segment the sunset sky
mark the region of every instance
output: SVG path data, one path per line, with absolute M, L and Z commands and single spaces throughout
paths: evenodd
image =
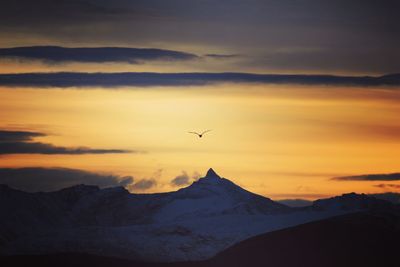
M 3 2 L 0 13 L 0 181 L 22 189 L 41 190 L 69 185 L 69 181 L 50 179 L 44 174 L 50 167 L 69 173 L 77 169 L 87 174 L 98 173 L 99 185 L 124 185 L 132 192 L 149 193 L 176 190 L 203 176 L 209 167 L 250 191 L 275 199 L 295 198 L 314 199 L 350 192 L 373 193 L 400 190 L 400 75 L 400 35 L 399 3 L 395 1 L 253 1 L 160 1 L 79 1 L 16 0 Z M 187 131 L 201 131 L 212 130 L 200 139 Z M 31 167 L 28 177 L 22 177 L 21 168 Z M 106 73 L 121 73 L 116 79 Z M 76 180 L 85 184 L 87 175 Z M 45 182 L 53 185 L 41 187 Z

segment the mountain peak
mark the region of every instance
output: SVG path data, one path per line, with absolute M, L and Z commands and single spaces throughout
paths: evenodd
M 221 178 L 211 167 L 207 172 L 206 176 L 204 177 L 207 178 Z

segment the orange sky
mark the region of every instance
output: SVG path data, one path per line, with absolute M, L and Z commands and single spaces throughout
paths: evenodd
M 147 192 L 155 192 L 175 190 L 168 182 L 184 171 L 190 174 L 197 172 L 204 174 L 209 167 L 251 191 L 277 199 L 294 197 L 315 199 L 321 196 L 338 194 L 346 192 L 383 192 L 379 188 L 372 186 L 381 182 L 353 181 L 331 181 L 330 177 L 376 173 L 399 172 L 400 130 L 400 92 L 395 89 L 375 88 L 356 88 L 254 85 L 246 84 L 223 84 L 210 86 L 183 88 L 163 88 L 79 89 L 75 88 L 57 89 L 0 88 L 0 128 L 30 130 L 44 132 L 50 135 L 35 140 L 62 146 L 87 146 L 91 147 L 129 149 L 140 153 L 92 155 L 5 155 L 0 158 L 0 167 L 50 166 L 75 168 L 133 176 L 137 178 L 156 178 L 158 185 Z M 200 140 L 186 131 L 212 129 L 210 133 Z
M 2 22 L 0 26 L 0 84 L 0 128 L 6 141 L 0 139 L 0 149 L 16 143 L 7 142 L 7 130 L 35 131 L 45 134 L 27 142 L 39 142 L 65 148 L 85 146 L 90 148 L 131 150 L 133 153 L 52 154 L 14 154 L 0 153 L 0 167 L 61 167 L 132 176 L 136 182 L 142 179 L 153 179 L 158 182 L 146 192 L 162 192 L 178 189 L 170 181 L 184 172 L 195 177 L 212 167 L 221 175 L 252 191 L 275 199 L 294 198 L 314 199 L 348 192 L 371 193 L 400 189 L 400 180 L 386 181 L 338 181 L 330 178 L 340 176 L 400 173 L 400 91 L 398 85 L 400 62 L 398 25 L 400 25 L 395 2 L 377 4 L 370 1 L 352 2 L 334 1 L 235 1 L 216 3 L 208 0 L 198 1 L 194 4 L 187 1 L 83 1 L 7 1 L 2 4 Z M 29 88 L 24 73 L 75 72 L 77 85 L 87 73 L 143 72 L 160 73 L 216 73 L 234 72 L 238 81 L 248 74 L 296 74 L 316 85 L 327 80 L 330 86 L 278 85 L 231 83 L 210 84 L 211 80 L 190 81 L 192 75 L 180 84 L 207 83 L 203 86 L 155 87 L 150 78 L 143 83 L 149 87 L 103 88 Z M 393 87 L 347 87 L 331 85 L 338 84 L 391 84 Z M 201 139 L 187 132 L 213 129 Z M 36 74 L 36 86 L 47 79 Z M 104 84 L 116 85 L 103 74 Z M 24 87 L 4 87 L 14 83 Z M 320 74 L 346 77 L 314 76 Z M 392 186 L 376 186 L 384 183 Z

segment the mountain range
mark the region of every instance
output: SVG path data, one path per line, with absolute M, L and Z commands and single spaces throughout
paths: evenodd
M 395 204 L 366 195 L 352 193 L 328 199 L 318 200 L 308 207 L 293 208 L 245 190 L 227 179 L 219 176 L 211 168 L 205 176 L 187 187 L 174 192 L 151 194 L 132 194 L 122 187 L 101 189 L 95 186 L 79 185 L 52 192 L 29 193 L 13 189 L 5 185 L 0 185 L 0 213 L 4 219 L 0 220 L 0 254 L 4 256 L 21 255 L 47 255 L 62 253 L 79 253 L 104 256 L 146 262 L 171 262 L 202 261 L 225 254 L 219 254 L 231 247 L 253 237 L 281 230 L 346 214 L 351 214 L 363 211 L 385 211 L 392 210 Z

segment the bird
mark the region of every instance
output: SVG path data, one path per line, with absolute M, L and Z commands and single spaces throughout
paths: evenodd
M 199 138 L 202 138 L 203 135 L 208 132 L 212 130 L 208 130 L 204 131 L 202 133 L 192 132 L 187 132 L 190 133 L 198 135 Z

